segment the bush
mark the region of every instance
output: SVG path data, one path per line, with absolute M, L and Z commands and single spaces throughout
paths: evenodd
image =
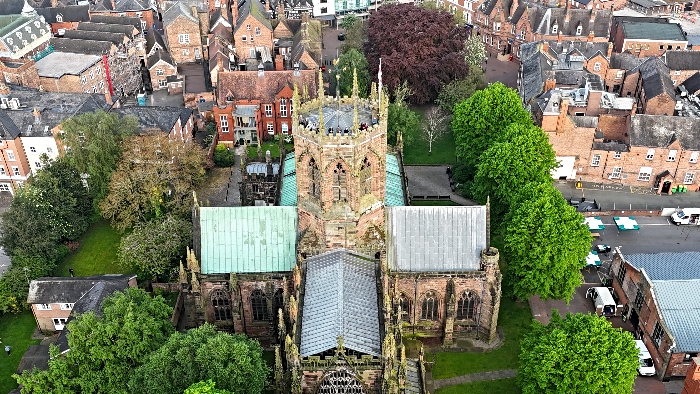
M 233 151 L 228 148 L 223 144 L 218 144 L 215 149 L 213 156 L 213 160 L 216 166 L 221 167 L 229 167 L 234 165 L 235 161 L 235 156 Z

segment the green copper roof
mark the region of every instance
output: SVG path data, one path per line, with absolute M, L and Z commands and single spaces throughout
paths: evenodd
M 282 185 L 280 195 L 280 206 L 297 206 L 297 190 L 296 177 L 295 158 L 294 151 L 290 153 L 286 154 L 283 166 L 283 172 Z
M 392 154 L 386 154 L 386 181 L 385 206 L 402 206 L 406 205 L 405 203 L 402 180 L 399 167 L 398 159 Z M 284 166 L 284 170 L 282 182 L 280 202 L 281 206 L 297 206 L 297 195 L 296 172 L 294 151 L 285 155 Z
M 297 210 L 293 207 L 264 206 L 262 207 L 203 207 L 199 209 L 201 232 L 201 271 L 205 274 L 282 272 L 291 271 L 296 261 Z
M 385 204 L 387 206 L 404 206 L 405 202 L 403 190 L 402 178 L 400 172 L 398 160 L 393 154 L 386 154 L 386 181 Z

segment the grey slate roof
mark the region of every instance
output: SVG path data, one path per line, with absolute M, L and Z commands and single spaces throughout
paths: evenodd
M 561 43 L 557 41 L 548 41 L 549 49 L 550 53 L 557 57 L 562 54 L 567 55 L 579 55 L 583 56 L 587 59 L 590 59 L 600 53 L 603 57 L 607 57 L 608 48 L 610 43 L 606 42 L 593 42 L 579 41 L 563 40 Z
M 664 55 L 665 61 L 670 70 L 696 70 L 700 69 L 700 51 L 674 50 L 666 51 Z
M 665 94 L 674 99 L 676 97 L 674 84 L 670 78 L 670 71 L 663 61 L 660 57 L 649 57 L 641 64 L 639 69 L 641 73 L 642 82 L 647 100 L 660 95 Z M 670 116 L 674 114 L 666 114 Z
M 700 309 L 700 278 L 692 280 L 663 280 L 653 281 L 653 292 L 655 293 L 662 319 L 676 343 L 676 347 L 672 352 L 689 353 L 700 352 Z
M 93 15 L 90 17 L 90 21 L 96 23 L 114 24 L 121 25 L 127 25 L 132 26 L 141 31 L 141 22 L 140 18 L 136 17 L 131 17 L 111 15 Z
M 647 115 L 639 114 L 631 117 L 630 134 L 630 144 L 635 146 L 656 147 L 666 147 L 676 140 L 678 140 L 683 149 L 692 150 L 700 150 L 700 133 L 696 132 L 700 129 L 700 118 L 656 115 Z
M 175 67 L 176 65 L 174 61 L 170 55 L 166 50 L 156 50 L 154 54 L 147 58 L 146 66 L 149 70 L 155 66 L 161 60 Z
M 199 24 L 199 20 L 192 14 L 192 10 L 183 3 L 179 2 L 167 9 L 167 10 L 163 15 L 162 20 L 164 26 L 168 26 L 172 24 L 178 17 L 183 16 L 193 22 Z
M 538 51 L 538 43 L 532 42 L 521 45 L 521 65 L 523 69 L 523 79 L 520 88 L 521 90 L 520 95 L 523 99 L 524 103 L 529 103 L 535 97 L 539 95 L 542 91 L 544 84 L 542 73 L 545 70 L 551 69 L 551 65 L 548 65 L 543 55 Z
M 64 34 L 64 38 L 101 41 L 107 41 L 111 42 L 119 48 L 123 46 L 125 42 L 126 35 L 121 33 L 101 32 L 81 30 L 66 30 Z
M 27 304 L 75 303 L 89 291 L 99 282 L 109 282 L 123 285 L 124 288 L 128 287 L 129 280 L 136 277 L 135 275 L 119 274 L 108 274 L 83 277 L 47 277 L 39 278 L 30 282 L 29 291 L 27 300 Z
M 380 334 L 378 296 L 376 273 L 377 269 L 377 262 L 368 257 L 343 249 L 339 249 L 306 259 L 304 264 L 306 269 L 306 279 L 304 291 L 301 333 L 300 356 L 305 357 L 318 354 L 337 346 L 337 338 L 342 334 L 344 346 L 357 352 L 377 356 L 381 355 L 381 338 Z
M 480 269 L 480 252 L 486 248 L 486 206 L 446 207 L 410 207 L 388 207 L 387 232 L 388 241 L 387 258 L 390 269 L 397 271 L 418 272 L 448 272 L 475 271 Z
M 20 135 L 20 130 L 17 126 L 8 115 L 5 111 L 0 111 L 0 140 L 13 140 Z
M 39 8 L 36 10 L 38 14 L 44 17 L 47 23 L 57 23 L 56 16 L 60 15 L 63 22 L 76 22 L 89 21 L 90 17 L 88 12 L 89 10 L 89 5 L 72 5 L 70 6 L 43 8 Z
M 147 10 L 151 9 L 151 5 L 150 5 L 148 0 L 114 0 L 115 4 L 114 11 L 136 11 Z
M 39 77 L 60 78 L 66 74 L 74 75 L 78 76 L 85 71 L 96 64 L 102 62 L 102 57 L 97 55 L 80 54 L 60 52 L 53 52 L 39 60 L 35 64 Z
M 687 90 L 690 94 L 695 94 L 700 91 L 700 72 L 696 72 L 691 76 L 681 83 Z
M 663 7 L 668 5 L 668 3 L 662 0 L 630 0 L 630 2 L 638 5 L 644 8 L 661 7 L 659 6 Z
M 610 33 L 610 22 L 612 15 L 611 10 L 596 10 L 565 8 L 543 8 L 541 4 L 534 3 L 528 9 L 528 13 L 532 27 L 533 32 L 541 34 L 551 34 L 551 28 L 555 23 L 564 36 L 575 36 L 578 25 L 582 27 L 582 35 L 587 36 L 589 31 L 593 31 L 595 37 L 609 37 Z M 590 21 L 592 13 L 595 17 L 592 27 Z M 566 21 L 567 12 L 570 20 Z
M 84 54 L 93 55 L 107 55 L 111 54 L 113 50 L 116 50 L 116 46 L 112 42 L 106 41 L 85 40 L 73 38 L 51 38 L 50 43 L 53 47 L 55 52 L 63 52 Z
M 121 116 L 134 116 L 137 120 L 140 129 L 144 131 L 152 130 L 156 128 L 166 133 L 170 133 L 180 116 L 180 107 L 174 107 L 131 106 L 126 106 L 111 110 Z
M 239 5 L 238 13 L 238 17 L 235 23 L 234 30 L 234 34 L 241 26 L 246 18 L 251 15 L 255 18 L 266 27 L 272 31 L 272 28 L 265 5 L 264 5 L 258 0 L 244 0 L 242 4 Z
M 135 27 L 130 25 L 116 24 L 101 23 L 87 22 L 79 22 L 77 30 L 97 32 L 101 32 L 118 33 L 123 34 L 133 40 L 135 33 Z
M 634 267 L 638 269 L 644 269 L 649 279 L 653 281 L 664 280 L 687 280 L 700 279 L 700 252 L 669 252 L 667 253 L 633 254 L 623 254 L 625 260 Z
M 639 66 L 644 62 L 644 58 L 640 58 L 632 54 L 628 53 L 618 53 L 614 52 L 616 53 L 612 53 L 610 61 L 610 68 L 615 69 L 631 70 Z
M 151 55 L 151 52 L 154 47 L 155 46 L 160 48 L 160 50 L 166 50 L 167 47 L 161 34 L 157 31 L 153 29 L 153 30 L 149 31 L 147 35 L 145 36 L 146 40 L 146 52 L 147 56 Z
M 622 23 L 623 34 L 625 39 L 641 39 L 652 40 L 675 41 L 686 41 L 686 39 L 680 24 L 668 23 L 638 22 L 627 21 L 623 20 Z

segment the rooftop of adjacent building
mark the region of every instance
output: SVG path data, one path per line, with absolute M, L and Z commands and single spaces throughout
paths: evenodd
M 91 67 L 102 61 L 102 57 L 97 55 L 80 54 L 76 53 L 53 52 L 39 60 L 35 64 L 39 76 L 49 78 L 60 78 L 67 74 L 78 76 Z
M 644 22 L 639 22 L 627 20 L 622 20 L 622 27 L 625 39 L 638 39 L 664 41 L 687 41 L 686 36 L 680 24 L 670 23 Z

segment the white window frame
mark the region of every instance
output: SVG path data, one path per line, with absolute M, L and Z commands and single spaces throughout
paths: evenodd
M 183 34 L 178 34 L 178 40 L 179 44 L 189 44 L 190 42 L 190 38 L 188 33 L 181 33 Z
M 623 78 L 624 74 L 624 70 L 618 70 L 616 74 L 616 79 L 620 79 Z
M 617 160 L 621 159 L 621 152 L 619 151 L 615 151 L 614 154 L 614 159 L 619 159 Z
M 52 310 L 52 308 L 50 304 L 35 304 L 37 310 Z
M 159 86 L 160 88 L 164 88 L 167 87 L 168 84 L 166 79 L 163 79 L 159 80 Z
M 72 310 L 74 306 L 74 303 L 63 303 L 60 305 L 60 309 L 63 310 Z
M 260 36 L 261 34 L 261 28 L 259 27 L 255 27 L 255 34 L 256 36 Z
M 220 127 L 222 132 L 224 133 L 228 133 L 229 132 L 229 128 L 228 119 L 227 115 L 220 115 L 219 119 L 220 123 Z
M 551 33 L 552 34 L 557 34 L 558 32 L 558 26 L 559 25 L 555 24 L 552 26 Z
M 12 171 L 14 176 L 21 176 L 21 174 L 20 170 L 18 166 L 12 166 Z
M 582 34 L 582 27 L 583 26 L 579 25 L 576 30 L 576 35 L 578 36 Z
M 32 153 L 36 153 L 36 147 L 32 146 L 30 146 L 30 152 Z
M 622 167 L 613 167 L 613 169 L 609 177 L 611 179 L 619 179 L 621 175 L 622 169 Z
M 16 158 L 14 152 L 11 150 L 7 150 L 6 152 L 8 160 L 9 161 L 16 161 Z
M 265 104 L 265 116 L 269 118 L 270 117 L 272 117 L 272 105 L 270 104 Z
M 247 35 L 243 35 L 242 34 L 241 39 L 242 42 L 246 42 L 247 40 Z
M 268 134 L 274 134 L 274 124 L 268 122 L 267 125 L 267 130 Z
M 157 69 L 156 70 L 156 75 L 159 76 L 163 76 L 164 74 L 164 70 L 159 68 Z
M 285 99 L 281 99 L 280 102 L 280 116 L 283 117 L 287 117 L 287 100 Z
M 188 48 L 184 48 L 183 50 L 182 48 L 182 52 L 183 56 L 189 56 L 190 52 L 189 54 L 189 50 Z
M 0 166 L 0 174 L 1 176 L 5 176 L 7 175 L 6 170 L 4 166 Z
M 677 75 L 681 75 L 681 72 L 679 70 L 675 70 L 677 71 L 674 71 L 674 75 L 679 76 Z
M 289 127 L 288 123 L 284 122 L 282 122 L 281 125 L 281 132 L 284 134 L 289 134 Z
M 65 327 L 67 322 L 67 318 L 52 318 L 53 323 L 56 331 L 62 331 Z
M 594 154 L 592 157 L 591 162 L 591 166 L 596 167 L 597 167 L 600 165 L 601 155 L 597 154 Z
M 654 149 L 648 149 L 646 156 L 646 160 L 652 160 L 654 159 L 655 151 Z
M 669 155 L 668 153 L 667 161 L 672 162 L 674 162 L 676 158 L 678 150 L 669 150 Z
M 641 167 L 638 176 L 638 181 L 649 181 L 651 178 L 652 168 L 650 167 Z
M 601 63 L 600 62 L 596 62 L 595 64 L 594 62 L 594 71 L 600 71 L 601 67 Z
M 698 161 L 699 155 L 700 157 L 700 152 L 692 152 L 691 156 L 689 160 L 690 163 L 697 163 Z
M 683 184 L 690 184 L 694 183 L 694 172 L 686 172 L 684 176 Z

